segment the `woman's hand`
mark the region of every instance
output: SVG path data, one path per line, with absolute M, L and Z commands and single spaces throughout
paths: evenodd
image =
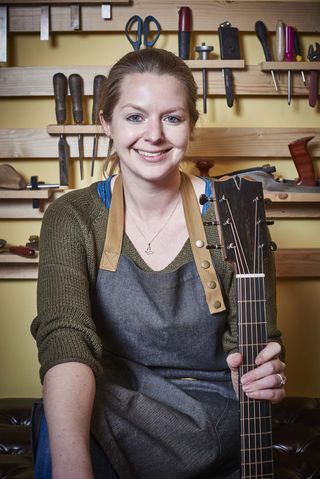
M 242 389 L 249 398 L 270 400 L 273 404 L 282 400 L 285 396 L 285 392 L 284 387 L 286 380 L 284 373 L 285 365 L 279 358 L 279 354 L 281 350 L 281 346 L 275 342 L 271 342 L 257 355 L 255 362 L 257 367 L 243 375 L 240 380 Z M 227 362 L 231 372 L 232 381 L 234 389 L 238 394 L 238 369 L 242 362 L 242 357 L 240 353 L 232 353 L 227 358 Z

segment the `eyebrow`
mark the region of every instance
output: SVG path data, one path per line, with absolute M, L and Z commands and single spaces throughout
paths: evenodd
M 147 111 L 142 107 L 138 105 L 136 105 L 132 103 L 129 103 L 122 106 L 121 109 L 130 108 L 132 108 L 140 111 L 144 113 L 147 113 Z M 167 110 L 162 114 L 165 114 L 172 113 L 176 111 L 181 111 L 185 112 L 187 111 L 186 108 L 180 106 L 176 106 Z

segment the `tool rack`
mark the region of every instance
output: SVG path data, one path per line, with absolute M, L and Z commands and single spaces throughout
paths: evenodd
M 193 17 L 193 32 L 217 32 L 218 26 L 227 19 L 242 32 L 254 32 L 255 21 L 262 17 L 270 32 L 275 31 L 276 19 L 282 18 L 304 33 L 320 33 L 320 15 L 319 0 L 301 1 L 284 0 L 280 1 L 228 0 L 193 0 L 187 4 L 198 12 Z M 312 157 L 320 157 L 320 128 L 198 128 L 187 154 L 189 162 L 203 159 L 226 158 L 289 158 L 288 143 L 303 136 L 315 135 Z M 284 97 L 287 93 L 287 80 L 285 72 L 320 70 L 318 62 L 265 62 L 255 65 L 247 65 L 244 60 L 188 60 L 187 63 L 192 70 L 199 89 L 202 95 L 202 69 L 207 68 L 207 79 L 208 95 L 225 96 L 225 90 L 221 69 L 232 67 L 234 79 L 234 91 L 236 96 L 255 96 Z M 145 17 L 152 12 L 160 22 L 163 32 L 176 32 L 181 1 L 135 0 L 109 0 L 105 2 L 94 0 L 79 0 L 81 20 L 81 32 L 122 32 L 127 20 L 133 14 Z M 76 134 L 84 134 L 85 156 L 90 156 L 92 147 L 92 135 L 103 132 L 100 127 L 93 125 L 50 125 L 46 128 L 0 129 L 0 158 L 48 158 L 57 159 L 57 136 L 62 132 L 68 136 L 71 157 L 78 158 Z M 92 95 L 93 76 L 97 74 L 107 74 L 110 67 L 98 66 L 36 67 L 4 67 L 0 68 L 0 97 L 20 97 L 53 96 L 52 80 L 53 74 L 60 71 L 66 74 L 79 73 L 84 80 L 85 95 Z M 30 191 L 0 192 L 0 218 L 24 219 L 28 218 L 41 219 L 48 205 L 67 190 Z M 309 194 L 293 193 L 286 196 L 281 193 L 265 192 L 265 196 L 273 199 L 273 204 L 267 208 L 267 217 L 272 218 L 320 218 L 320 194 Z M 278 277 L 320 277 L 320 249 L 289 249 L 276 251 Z M 7 22 L 9 32 L 39 32 L 42 0 L 0 0 L 0 6 Z M 0 257 L 0 278 L 36 278 L 38 258 L 27 259 L 4 253 Z M 55 0 L 44 3 L 50 6 L 50 32 L 71 32 L 70 17 L 70 0 Z M 308 91 L 302 83 L 300 75 L 294 73 L 292 95 L 307 97 Z M 277 93 L 274 89 L 270 73 L 271 69 L 282 72 Z M 107 140 L 103 135 L 99 143 L 98 157 L 104 157 L 107 150 Z M 111 20 L 102 19 L 101 4 L 111 5 Z M 31 208 L 31 200 L 40 197 L 40 209 Z

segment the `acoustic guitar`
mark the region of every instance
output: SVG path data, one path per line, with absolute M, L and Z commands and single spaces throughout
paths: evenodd
M 237 293 L 238 344 L 239 350 L 243 357 L 243 363 L 240 369 L 239 377 L 255 367 L 255 359 L 258 353 L 263 349 L 267 342 L 265 284 L 264 261 L 274 247 L 269 239 L 265 214 L 262 184 L 242 177 L 228 177 L 227 179 L 214 182 L 214 197 L 209 201 L 214 201 L 223 256 L 235 268 Z M 274 475 L 273 469 L 271 405 L 269 401 L 251 399 L 246 396 L 239 383 L 240 446 L 241 466 L 241 479 L 272 479 Z M 203 197 L 200 202 L 204 202 Z

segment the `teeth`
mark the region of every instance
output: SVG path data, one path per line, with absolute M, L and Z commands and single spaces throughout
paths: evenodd
M 161 151 L 157 152 L 150 152 L 139 150 L 138 149 L 138 153 L 144 156 L 153 157 L 158 156 L 162 153 Z

